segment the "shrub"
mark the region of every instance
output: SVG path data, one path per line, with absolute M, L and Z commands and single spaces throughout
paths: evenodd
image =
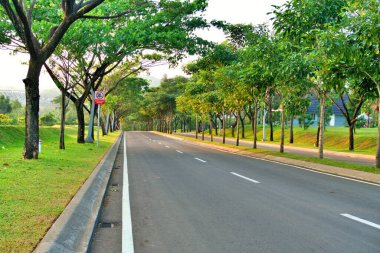
M 0 114 L 0 125 L 8 125 L 12 124 L 12 120 L 8 114 Z
M 41 125 L 48 126 L 52 126 L 57 123 L 57 121 L 53 113 L 49 112 L 51 113 L 48 113 L 44 115 L 40 118 L 40 121 Z

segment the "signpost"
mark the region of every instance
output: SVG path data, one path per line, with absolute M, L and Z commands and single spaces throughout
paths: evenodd
M 101 105 L 104 104 L 105 104 L 105 92 L 103 91 L 95 91 L 95 98 L 94 103 L 97 105 L 99 105 L 98 112 L 98 123 L 97 140 L 97 146 L 99 146 L 99 141 L 100 123 L 100 117 Z

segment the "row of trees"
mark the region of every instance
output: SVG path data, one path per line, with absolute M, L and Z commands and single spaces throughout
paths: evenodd
M 202 53 L 211 44 L 196 36 L 193 31 L 209 26 L 200 14 L 204 11 L 207 5 L 207 0 L 162 0 L 158 1 L 144 0 L 131 1 L 77 0 L 62 0 L 60 5 L 57 1 L 47 0 L 16 1 L 0 0 L 0 45 L 6 48 L 30 54 L 27 77 L 24 79 L 26 95 L 24 159 L 38 159 L 39 119 L 39 79 L 42 68 L 45 68 L 61 92 L 62 103 L 61 148 L 65 148 L 63 139 L 64 133 L 65 111 L 70 99 L 77 110 L 78 134 L 78 143 L 85 143 L 84 111 L 88 111 L 90 115 L 89 132 L 87 140 L 91 141 L 92 129 L 96 107 L 93 102 L 94 92 L 99 89 L 107 90 L 107 97 L 115 93 L 127 78 L 135 76 L 139 72 L 164 60 L 174 64 L 186 54 Z M 122 117 L 112 108 L 105 117 L 107 122 L 110 117 L 117 119 Z M 109 98 L 107 103 L 117 106 L 120 101 L 116 98 Z
M 192 77 L 188 80 L 176 80 L 176 85 L 166 85 L 171 83 L 164 80 L 163 85 L 145 96 L 147 101 L 142 114 L 151 128 L 154 120 L 160 131 L 170 131 L 173 122 L 175 127 L 177 118 L 188 118 L 194 114 L 197 121 L 208 122 L 210 129 L 216 128 L 216 118 L 221 120 L 224 134 L 227 115 L 235 115 L 237 131 L 245 116 L 249 118 L 252 125 L 253 139 L 253 148 L 256 148 L 258 113 L 260 109 L 268 113 L 271 132 L 270 140 L 273 140 L 272 113 L 274 109 L 281 111 L 281 132 L 280 151 L 284 152 L 284 142 L 286 117 L 292 125 L 293 117 L 305 115 L 311 95 L 317 97 L 319 104 L 319 120 L 318 139 L 316 143 L 319 147 L 319 157 L 323 159 L 324 134 L 327 103 L 335 104 L 345 117 L 349 133 L 349 150 L 354 150 L 354 129 L 363 105 L 370 106 L 379 103 L 380 89 L 380 59 L 379 55 L 380 15 L 380 2 L 375 0 L 326 0 L 322 1 L 302 0 L 292 0 L 281 6 L 275 6 L 273 13 L 274 34 L 264 25 L 255 26 L 247 25 L 232 25 L 221 22 L 213 23 L 225 31 L 229 41 L 215 47 L 206 55 L 187 65 L 184 70 Z M 377 167 L 380 167 L 380 138 L 378 138 L 378 148 L 376 157 Z M 178 88 L 175 93 L 169 91 L 174 87 Z M 239 145 L 239 131 L 236 136 Z M 293 139 L 291 130 L 289 139 Z M 149 104 L 154 110 L 149 111 Z

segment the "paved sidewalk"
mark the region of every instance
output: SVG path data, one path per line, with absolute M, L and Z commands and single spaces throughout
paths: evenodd
M 353 163 L 375 166 L 375 155 L 355 154 L 357 153 L 340 152 L 324 150 L 324 157 L 326 158 Z M 318 148 L 307 148 L 285 145 L 285 152 L 287 153 L 301 155 L 305 156 L 318 157 Z M 268 142 L 263 142 L 259 141 L 261 142 L 257 142 L 257 148 L 261 149 L 273 151 L 279 151 L 279 144 L 275 144 Z M 252 147 L 253 143 L 252 141 L 240 140 L 240 145 L 246 147 Z M 236 139 L 232 138 L 226 138 L 226 143 L 234 145 L 236 144 Z M 193 137 L 195 138 L 195 133 L 179 133 L 175 134 L 184 136 Z M 217 142 L 222 142 L 222 137 L 217 136 L 212 139 Z M 210 140 L 210 136 L 205 136 L 205 140 Z M 198 139 L 201 139 L 201 135 L 202 134 L 198 135 Z
M 287 158 L 257 153 L 247 151 L 243 151 L 236 148 L 232 148 L 223 146 L 217 146 L 212 144 L 199 142 L 195 142 L 191 140 L 186 140 L 182 138 L 179 134 L 172 135 L 156 132 L 154 133 L 158 134 L 165 135 L 165 136 L 179 140 L 193 144 L 222 151 L 223 152 L 233 153 L 239 155 L 276 162 L 285 164 L 302 169 L 308 169 L 320 172 L 334 175 L 344 177 L 376 184 L 376 185 L 380 185 L 380 174 L 376 174 L 367 172 L 359 171 L 343 168 L 326 165 L 303 161 Z

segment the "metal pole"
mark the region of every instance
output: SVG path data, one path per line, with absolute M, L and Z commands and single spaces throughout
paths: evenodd
M 98 114 L 98 124 L 97 139 L 97 148 L 99 145 L 99 140 L 100 126 L 100 114 L 101 106 L 99 103 Z

